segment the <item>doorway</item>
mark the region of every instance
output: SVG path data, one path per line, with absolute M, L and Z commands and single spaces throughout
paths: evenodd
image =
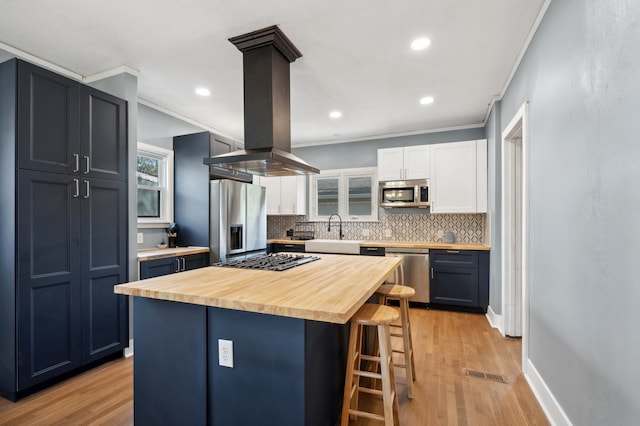
M 528 258 L 527 254 L 528 240 L 527 226 L 528 203 L 528 172 L 527 168 L 528 148 L 528 103 L 524 103 L 502 133 L 502 311 L 504 323 L 503 335 L 522 338 L 523 370 L 525 370 L 528 353 L 528 330 L 527 326 L 528 314 Z

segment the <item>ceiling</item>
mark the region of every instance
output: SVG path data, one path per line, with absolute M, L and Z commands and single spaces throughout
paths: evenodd
M 232 138 L 243 140 L 242 54 L 229 42 L 228 38 L 276 24 L 303 54 L 291 67 L 292 144 L 296 146 L 406 134 L 483 124 L 491 100 L 502 93 L 545 0 L 403 0 L 392 2 L 373 2 L 369 0 L 275 1 L 215 0 L 1 0 L 0 12 L 0 48 L 31 55 L 86 77 L 124 66 L 138 71 L 138 97 L 144 101 L 189 118 Z M 408 47 L 417 36 L 428 36 L 433 42 L 428 49 L 417 52 Z M 201 86 L 209 88 L 212 94 L 206 98 L 195 95 L 194 89 Z M 432 105 L 420 105 L 418 100 L 428 94 L 436 99 Z M 331 110 L 340 110 L 343 115 L 338 120 L 328 117 Z

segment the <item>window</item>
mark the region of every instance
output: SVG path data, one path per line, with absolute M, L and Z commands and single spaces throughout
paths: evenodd
M 137 193 L 138 197 L 137 208 L 138 226 L 143 227 L 166 227 L 173 219 L 173 151 L 142 143 L 137 144 L 137 168 L 136 172 L 137 182 Z
M 346 221 L 378 221 L 378 210 L 376 168 L 356 168 L 352 169 L 322 170 L 319 175 L 312 176 L 310 180 L 311 208 L 310 216 L 311 220 L 327 220 L 331 214 L 338 214 Z

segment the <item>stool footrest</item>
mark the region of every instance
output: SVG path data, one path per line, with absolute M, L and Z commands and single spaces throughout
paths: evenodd
M 382 396 L 383 394 L 382 390 L 375 389 L 366 387 L 358 387 L 358 391 L 375 395 Z
M 382 374 L 378 373 L 369 372 L 367 371 L 355 370 L 353 374 L 362 377 L 364 377 L 380 379 L 382 378 Z
M 368 418 L 375 420 L 384 421 L 384 416 L 379 415 L 371 413 L 353 409 L 349 409 L 349 414 Z
M 375 362 L 380 362 L 380 358 L 377 356 L 365 355 L 361 355 L 361 359 L 366 361 Z

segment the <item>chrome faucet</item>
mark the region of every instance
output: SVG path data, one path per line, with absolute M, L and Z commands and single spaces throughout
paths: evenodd
M 328 232 L 332 231 L 331 230 L 331 218 L 332 220 L 333 216 L 337 216 L 339 220 L 339 239 L 342 240 L 344 236 L 344 235 L 342 232 L 342 220 L 339 214 L 333 214 L 329 217 Z

